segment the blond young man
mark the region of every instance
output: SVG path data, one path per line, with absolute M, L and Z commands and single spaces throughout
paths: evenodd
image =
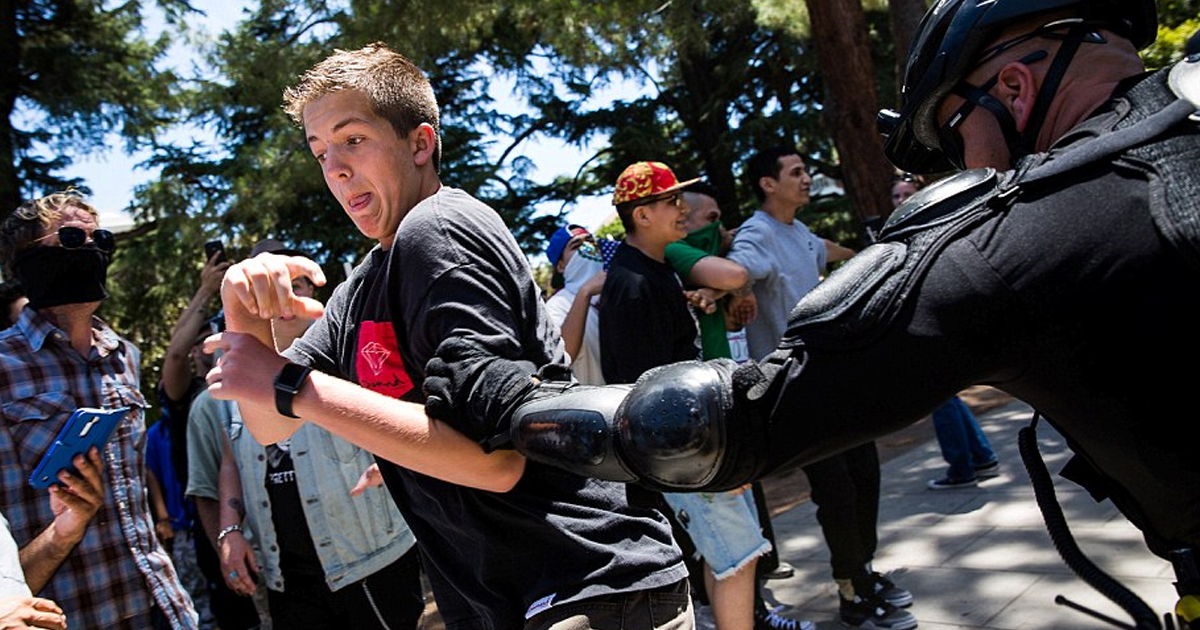
M 291 292 L 291 277 L 304 274 L 323 284 L 321 269 L 301 259 L 263 255 L 231 267 L 221 289 L 229 331 L 208 344 L 224 354 L 208 378 L 214 397 L 237 400 L 247 427 L 262 444 L 278 442 L 308 421 L 376 454 L 384 480 L 416 536 L 439 609 L 449 628 L 559 628 L 643 624 L 669 630 L 694 626 L 684 564 L 663 515 L 628 505 L 623 484 L 590 481 L 525 459 L 496 439 L 507 428 L 495 426 L 495 405 L 511 392 L 533 389 L 532 370 L 565 366 L 565 357 L 523 255 L 496 212 L 464 192 L 442 185 L 438 173 L 440 150 L 438 107 L 426 76 L 407 59 L 377 43 L 355 51 L 338 51 L 312 68 L 285 96 L 288 110 L 300 125 L 331 191 L 361 233 L 379 243 L 324 307 Z M 325 314 L 281 356 L 273 349 L 269 320 L 281 316 Z

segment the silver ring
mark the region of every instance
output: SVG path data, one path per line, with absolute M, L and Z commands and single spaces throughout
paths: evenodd
M 229 577 L 232 579 L 237 579 L 238 577 L 238 572 L 235 570 L 229 572 Z

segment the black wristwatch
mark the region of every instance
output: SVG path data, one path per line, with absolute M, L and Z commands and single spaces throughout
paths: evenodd
M 289 362 L 280 370 L 274 381 L 276 411 L 282 415 L 293 418 L 300 418 L 293 413 L 293 400 L 295 396 L 302 388 L 307 380 L 312 368 Z

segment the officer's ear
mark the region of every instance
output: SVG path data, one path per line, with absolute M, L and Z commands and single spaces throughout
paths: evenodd
M 997 74 L 997 85 L 993 92 L 997 98 L 1012 114 L 1018 132 L 1024 132 L 1028 124 L 1040 86 L 1040 82 L 1044 77 L 1036 74 L 1030 66 L 1018 61 L 1007 63 Z

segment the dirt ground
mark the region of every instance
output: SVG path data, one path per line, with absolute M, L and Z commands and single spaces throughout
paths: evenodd
M 801 470 L 796 469 L 764 478 L 762 483 L 772 514 L 777 515 L 794 507 L 809 499 L 809 489 L 806 477 Z M 931 422 L 926 418 L 902 430 L 889 435 L 876 441 L 881 463 L 935 438 Z M 977 386 L 959 394 L 976 415 L 1010 402 L 1012 398 L 1004 393 L 986 386 Z M 419 630 L 444 630 L 444 625 L 438 613 L 430 591 L 426 582 L 426 609 L 419 625 Z
M 777 515 L 793 508 L 809 499 L 809 489 L 806 476 L 799 468 L 763 478 L 762 485 L 772 514 Z M 910 426 L 876 441 L 881 463 L 886 461 L 930 440 L 935 438 L 932 423 L 926 418 Z M 1012 401 L 1011 396 L 993 388 L 985 386 L 976 386 L 963 391 L 960 396 L 977 416 L 989 410 Z

